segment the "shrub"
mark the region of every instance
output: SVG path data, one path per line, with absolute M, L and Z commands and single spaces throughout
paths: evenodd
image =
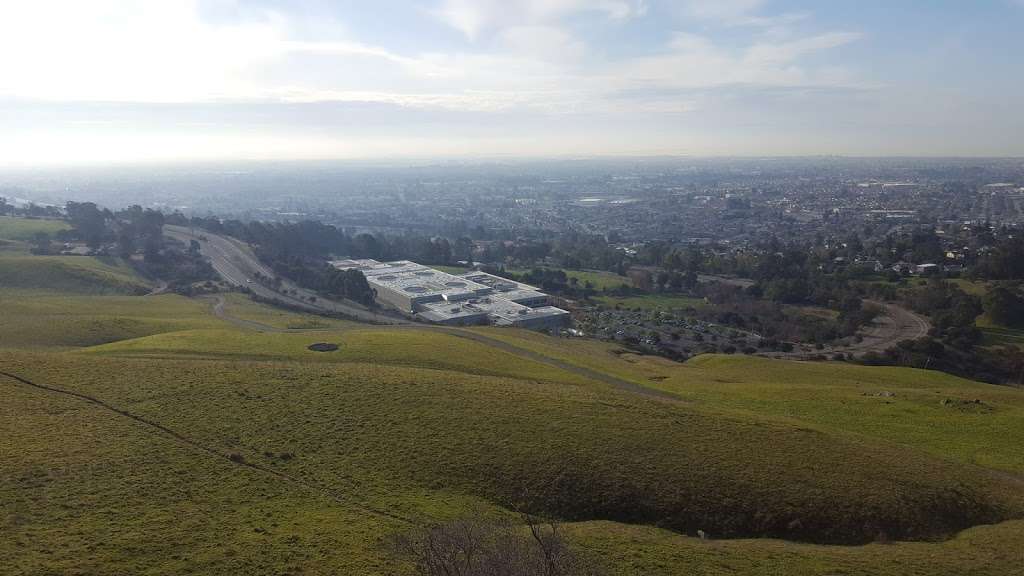
M 417 574 L 424 576 L 597 576 L 603 573 L 599 568 L 578 556 L 569 546 L 556 524 L 542 524 L 534 517 L 525 515 L 527 531 L 513 522 L 463 519 L 427 527 L 393 537 L 390 548 L 399 556 L 412 563 Z

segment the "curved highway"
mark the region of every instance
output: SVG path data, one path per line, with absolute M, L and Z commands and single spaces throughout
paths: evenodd
M 275 289 L 256 281 L 257 276 L 268 278 L 280 277 L 258 259 L 247 244 L 233 238 L 182 226 L 164 225 L 164 234 L 188 245 L 193 239 L 199 243 L 201 254 L 209 258 L 214 269 L 227 283 L 248 289 L 262 298 L 275 299 L 289 305 L 313 312 L 339 314 L 361 321 L 380 324 L 409 324 L 407 320 L 375 312 L 354 303 L 329 300 L 282 277 L 280 289 Z

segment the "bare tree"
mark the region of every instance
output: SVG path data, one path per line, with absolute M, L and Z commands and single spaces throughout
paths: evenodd
M 555 523 L 544 523 L 538 517 L 523 514 L 523 524 L 506 521 L 489 521 L 477 519 L 462 519 L 430 526 L 397 536 L 392 541 L 393 548 L 399 555 L 413 564 L 418 574 L 425 576 L 601 576 L 603 571 L 573 551 Z

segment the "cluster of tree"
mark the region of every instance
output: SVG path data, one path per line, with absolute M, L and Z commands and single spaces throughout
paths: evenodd
M 147 242 L 143 260 L 134 264 L 146 275 L 167 281 L 169 290 L 191 296 L 196 290 L 195 284 L 215 280 L 218 276 L 209 261 L 201 255 L 198 243 L 193 240 L 187 248 L 182 249 L 169 243 L 160 244 L 159 248 L 151 241 Z
M 588 282 L 581 283 L 578 278 L 569 276 L 562 269 L 534 268 L 520 275 L 508 272 L 502 268 L 493 270 L 485 268 L 485 271 L 504 277 L 538 287 L 547 293 L 556 294 L 569 298 L 580 299 L 586 299 L 594 296 L 597 292 L 592 283 Z
M 904 303 L 911 309 L 930 318 L 933 325 L 931 336 L 956 349 L 969 350 L 981 340 L 981 334 L 975 325 L 976 318 L 982 313 L 982 304 L 978 297 L 968 294 L 953 283 L 940 280 L 932 280 L 922 287 L 917 287 L 906 292 Z
M 658 269 L 653 270 L 641 268 L 632 268 L 626 272 L 633 288 L 640 293 L 675 293 L 690 292 L 697 288 L 699 281 L 697 273 L 692 270 L 680 271 L 676 270 Z M 615 290 L 622 292 L 630 292 L 620 287 Z
M 995 324 L 1010 327 L 1024 327 L 1024 297 L 1022 297 L 1019 284 L 1013 283 L 1001 283 L 990 287 L 983 299 L 983 308 L 987 317 Z
M 871 365 L 894 365 L 937 370 L 970 379 L 991 383 L 1024 385 L 1024 357 L 1016 347 L 1008 347 L 988 349 L 976 346 L 962 348 L 950 345 L 935 337 L 929 336 L 922 339 L 902 342 L 896 346 L 882 353 L 869 352 L 862 359 L 863 363 Z
M 192 284 L 217 278 L 215 272 L 209 263 L 199 254 L 198 244 L 181 247 L 166 241 L 162 232 L 165 218 L 162 212 L 133 205 L 117 212 L 102 208 L 91 202 L 67 202 L 63 216 L 71 226 L 71 230 L 57 233 L 56 239 L 62 242 L 82 242 L 97 253 L 118 256 L 127 260 L 145 275 L 167 281 L 171 290 L 182 292 L 190 292 Z M 51 237 L 40 233 L 32 241 L 33 251 L 41 254 L 52 253 Z
M 836 319 L 804 313 L 775 301 L 758 297 L 756 286 L 746 290 L 720 283 L 711 283 L 700 286 L 700 291 L 715 307 L 694 310 L 694 316 L 703 320 L 756 333 L 766 340 L 824 344 L 841 338 L 853 336 L 863 326 L 872 322 L 880 312 L 876 306 L 865 305 L 859 296 L 850 295 L 837 305 L 840 312 Z
M 286 222 L 272 222 L 227 220 L 223 221 L 215 217 L 187 219 L 178 213 L 168 217 L 170 223 L 204 229 L 216 233 L 233 236 L 259 248 L 260 257 L 275 260 L 294 258 L 324 260 L 332 256 L 342 256 L 383 260 L 409 259 L 426 264 L 450 264 L 461 256 L 470 257 L 472 243 L 467 237 L 451 242 L 446 238 L 407 234 L 391 236 L 366 232 L 351 234 L 344 229 L 316 221 Z
M 1024 236 L 1011 237 L 1007 236 L 996 243 L 992 250 L 980 258 L 976 265 L 971 269 L 971 274 L 974 278 L 996 280 L 1024 280 Z
M 362 272 L 355 270 L 339 270 L 322 260 L 294 256 L 284 257 L 263 254 L 264 248 L 260 247 L 256 251 L 261 260 L 267 263 L 278 276 L 267 278 L 257 274 L 256 280 L 280 292 L 283 277 L 291 280 L 300 286 L 313 290 L 329 298 L 347 299 L 371 307 L 375 306 L 375 294 Z
M 931 319 L 934 327 L 927 337 L 918 340 L 903 342 L 881 354 L 870 353 L 863 358 L 864 363 L 898 365 L 939 370 L 967 378 L 994 383 L 1019 383 L 1024 370 L 1024 356 L 1015 348 L 996 348 L 980 346 L 982 335 L 976 326 L 976 319 L 983 312 L 997 315 L 1003 322 L 1019 319 L 1024 309 L 1021 298 L 1010 285 L 997 285 L 983 299 L 968 294 L 954 284 L 940 280 L 933 280 L 924 285 L 907 290 L 903 300 L 906 305 Z

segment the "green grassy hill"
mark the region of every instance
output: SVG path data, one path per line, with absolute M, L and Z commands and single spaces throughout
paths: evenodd
M 519 507 L 564 520 L 573 544 L 608 566 L 612 574 L 1020 574 L 1024 534 L 1024 392 L 925 371 L 706 355 L 683 364 L 632 354 L 607 344 L 491 327 L 470 330 L 367 326 L 281 311 L 228 294 L 221 318 L 208 299 L 110 294 L 61 281 L 42 291 L 23 278 L 24 288 L 0 288 L 0 370 L 39 386 L 0 375 L 0 564 L 11 574 L 410 574 L 384 547 L 385 537 L 423 523 L 470 514 L 505 517 Z M 337 343 L 337 352 L 312 352 L 306 347 L 315 342 Z M 22 266 L 46 268 L 46 262 L 25 260 Z M 712 541 L 694 538 L 697 529 L 712 535 Z
M 33 256 L 20 255 L 0 255 L 0 289 L 23 289 L 66 293 L 103 294 L 143 294 L 149 291 L 149 284 L 139 277 L 126 265 L 117 259 L 103 259 L 79 256 Z
M 70 229 L 70 225 L 64 221 L 48 219 L 35 219 L 6 216 L 0 216 L 0 239 L 24 242 L 31 240 L 36 234 L 42 232 L 52 235 L 61 231 Z

